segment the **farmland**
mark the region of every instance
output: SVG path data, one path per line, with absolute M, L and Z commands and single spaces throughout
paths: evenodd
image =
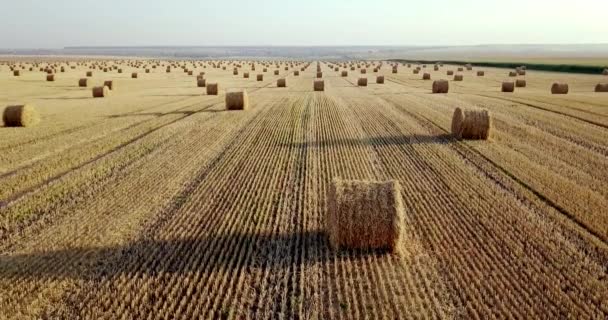
M 113 60 L 42 61 L 30 72 L 31 61 L 16 60 L 0 65 L 0 108 L 19 103 L 33 104 L 40 114 L 40 124 L 28 128 L 0 127 L 0 319 L 58 318 L 127 319 L 257 318 L 278 319 L 432 318 L 483 319 L 494 318 L 603 319 L 608 318 L 608 93 L 594 93 L 595 84 L 608 82 L 608 76 L 526 71 L 527 86 L 510 93 L 501 92 L 502 81 L 514 81 L 506 69 L 474 67 L 461 72 L 464 81 L 454 81 L 445 73 L 460 66 L 424 67 L 418 75 L 403 63 L 394 74 L 390 62 L 353 62 L 354 70 L 340 62 L 320 62 L 325 91 L 313 92 L 316 62 L 272 62 Z M 325 222 L 330 184 L 336 178 L 353 180 L 398 181 L 404 209 L 403 253 L 396 255 L 376 250 L 335 250 L 329 245 Z M 489 140 L 456 140 L 449 131 L 455 107 L 485 107 L 492 116 L 493 129 Z M 250 109 L 242 111 L 225 111 L 226 89 L 247 89 Z M 111 79 L 117 85 L 106 98 L 92 98 L 91 89 Z M 195 79 L 202 71 L 207 82 L 219 83 L 219 95 L 208 95 Z M 53 64 L 66 66 L 52 82 L 37 68 Z M 450 79 L 448 94 L 430 94 L 433 80 Z M 568 95 L 552 95 L 550 89 L 553 82 L 569 83 Z M 18 77 L 9 70 L 9 64 L 26 66 Z M 120 67 L 123 71 L 92 69 L 94 64 Z M 78 87 L 79 79 L 87 77 L 89 87 Z M 357 86 L 360 77 L 368 78 L 367 87 Z M 376 75 L 385 75 L 385 84 L 376 84 Z M 286 79 L 286 87 L 276 87 L 280 78 Z M 431 80 L 421 80 L 429 72 Z

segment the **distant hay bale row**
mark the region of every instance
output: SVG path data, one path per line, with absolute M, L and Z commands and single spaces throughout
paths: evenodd
M 484 109 L 468 109 L 462 110 L 461 108 L 457 107 L 453 113 L 451 129 L 454 136 L 459 139 L 478 139 L 485 140 L 489 138 L 491 127 L 491 119 L 488 111 Z
M 404 219 L 404 210 L 401 193 L 401 187 L 398 181 L 349 181 L 335 178 L 330 185 L 328 196 L 328 211 L 325 224 L 331 246 L 335 249 L 345 248 L 350 249 L 385 249 L 392 253 L 400 254 Z
M 247 110 L 249 107 L 249 100 L 248 95 L 246 89 L 241 91 L 232 91 L 226 92 L 225 103 L 226 101 L 226 110 Z
M 38 113 L 33 106 L 26 104 L 22 105 L 14 105 L 6 107 L 3 113 L 3 121 L 5 126 L 10 127 L 29 127 L 34 126 L 40 122 L 40 117 Z
M 432 91 L 434 93 L 448 93 L 449 89 L 449 82 L 446 80 L 437 80 L 433 82 Z

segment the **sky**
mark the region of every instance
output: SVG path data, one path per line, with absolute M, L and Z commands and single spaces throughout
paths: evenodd
M 362 45 L 444 45 L 608 43 L 608 17 L 608 0 L 427 0 L 413 2 L 404 0 L 308 0 L 304 1 L 282 0 L 220 0 L 216 1 L 198 0 L 2 0 L 0 11 L 0 49 L 62 48 L 68 46 L 117 46 L 180 45 L 204 46 L 295 45 L 299 46 Z

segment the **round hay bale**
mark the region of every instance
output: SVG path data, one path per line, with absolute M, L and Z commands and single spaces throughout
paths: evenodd
M 554 94 L 567 94 L 569 90 L 569 88 L 568 84 L 564 83 L 554 83 L 551 88 L 551 93 Z
M 526 74 L 526 70 L 520 69 L 521 70 L 517 70 L 517 74 L 521 76 L 525 76 Z
M 51 81 L 49 82 L 55 81 L 55 75 L 53 74 L 47 74 L 46 81 Z
M 131 74 L 131 78 L 135 79 L 138 78 L 138 73 L 135 73 L 135 72 Z
M 20 76 L 20 70 L 14 70 L 13 73 L 14 76 Z
M 513 82 L 503 82 L 502 85 L 501 91 L 504 92 L 514 92 L 515 87 L 515 83 Z
M 314 91 L 324 91 L 324 80 L 314 80 L 313 87 Z
M 248 95 L 246 90 L 242 90 L 240 91 L 230 91 L 226 92 L 225 100 L 226 106 L 226 110 L 247 110 L 249 107 L 249 102 Z
M 437 80 L 433 82 L 432 89 L 432 93 L 436 93 L 434 94 L 441 93 L 448 93 L 449 89 L 449 82 L 446 80 Z
M 119 73 L 123 73 L 123 70 L 122 69 L 118 69 L 117 72 Z
M 423 76 L 423 80 L 431 80 L 431 76 L 430 73 L 424 73 Z
M 364 68 L 360 70 L 361 75 L 362 74 L 366 74 L 367 72 L 368 71 Z
M 323 77 L 323 73 L 321 72 L 317 72 L 316 74 L 316 78 L 322 78 Z
M 197 87 L 206 87 L 206 79 L 202 78 L 198 78 L 197 81 Z
M 79 87 L 87 87 L 88 85 L 88 79 L 86 78 L 81 78 L 78 83 Z
M 395 74 L 399 73 L 398 72 L 398 68 L 397 67 L 393 67 L 392 69 L 392 73 Z
M 328 235 L 330 244 L 336 251 L 341 248 L 352 249 L 384 249 L 395 254 L 401 254 L 402 231 L 404 218 L 404 207 L 402 202 L 401 189 L 399 182 L 395 180 L 387 181 L 365 181 L 334 179 L 330 186 L 328 194 L 328 210 L 326 218 L 326 231 Z
M 491 118 L 489 112 L 484 109 L 467 109 L 463 110 L 457 107 L 454 112 L 451 125 L 452 133 L 457 139 L 476 139 L 487 140 L 490 134 L 491 126 Z
M 275 70 L 274 73 L 274 75 L 279 75 L 279 70 Z
M 485 72 L 483 71 L 477 71 L 477 76 L 481 76 L 479 77 L 484 76 L 485 76 Z
M 145 69 L 145 73 L 150 73 L 150 69 Z
M 207 95 L 218 95 L 219 89 L 219 85 L 216 83 L 207 83 L 206 87 L 206 91 Z
M 360 86 L 367 86 L 368 79 L 366 78 L 359 78 L 357 83 L 359 87 Z
M 233 75 L 238 75 L 238 70 L 235 68 L 233 71 Z
M 419 74 L 420 70 L 418 69 L 413 69 L 413 74 Z
M 454 75 L 454 71 L 452 70 L 448 70 L 446 74 L 450 76 L 453 75 Z
M 250 76 L 248 72 L 244 72 L 246 73 L 243 73 L 243 78 L 249 78 Z
M 455 75 L 453 80 L 456 81 L 463 81 L 463 75 L 459 74 L 458 74 L 456 75 Z
M 461 72 L 465 70 L 461 67 L 459 67 L 458 66 L 457 71 Z
M 437 65 L 434 66 L 434 71 L 438 71 L 439 70 L 439 66 Z
M 86 74 L 87 77 L 92 77 L 93 76 L 93 72 L 91 71 L 87 71 Z
M 280 79 L 278 79 L 277 82 L 277 87 L 286 87 L 286 79 L 282 78 Z
M 40 122 L 40 118 L 38 113 L 33 106 L 26 104 L 20 105 L 7 106 L 3 112 L 3 121 L 5 126 L 10 127 L 29 127 L 34 126 Z
M 106 86 L 110 89 L 108 90 L 112 90 L 112 91 L 116 89 L 116 84 L 111 80 L 107 80 L 109 81 L 104 81 L 104 86 Z
M 356 69 L 353 65 L 350 69 L 351 71 L 355 71 Z
M 299 76 L 300 72 L 299 74 L 299 71 L 295 70 L 297 71 L 294 71 L 294 76 Z
M 595 85 L 595 92 L 608 92 L 608 83 L 606 83 L 600 84 L 602 83 Z
M 383 76 L 377 76 L 376 79 L 376 83 L 379 84 L 384 84 L 385 82 L 385 77 Z
M 508 73 L 509 77 L 516 77 L 517 75 L 518 74 L 514 71 L 512 71 Z
M 522 79 L 517 79 L 515 82 L 516 87 L 526 87 L 526 80 Z
M 101 98 L 109 96 L 110 89 L 108 88 L 110 87 L 103 85 L 105 86 L 101 86 L 95 87 L 92 89 L 92 94 L 94 98 Z
M 259 81 L 263 81 L 263 74 L 258 74 L 256 78 L 258 82 Z
M 347 77 L 348 75 L 348 71 L 344 70 L 346 71 L 342 71 L 341 73 L 341 77 Z

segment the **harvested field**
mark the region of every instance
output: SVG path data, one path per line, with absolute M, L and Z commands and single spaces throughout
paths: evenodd
M 596 84 L 606 82 L 605 76 L 532 71 L 512 79 L 504 69 L 483 67 L 484 76 L 477 76 L 477 69 L 459 71 L 465 81 L 449 81 L 449 93 L 432 95 L 433 85 L 401 63 L 397 74 L 388 62 L 319 62 L 322 79 L 317 76 L 316 62 L 286 61 L 169 61 L 139 60 L 44 61 L 15 77 L 7 64 L 0 63 L 0 107 L 28 104 L 35 106 L 41 121 L 33 127 L 0 127 L 0 319 L 76 318 L 139 319 L 228 319 L 257 318 L 313 319 L 478 318 L 604 319 L 608 318 L 608 94 L 595 92 Z M 400 254 L 380 249 L 333 248 L 326 232 L 332 183 L 336 178 L 348 181 L 396 181 L 399 212 Z M 450 133 L 455 108 L 484 108 L 492 115 L 492 132 L 488 140 L 457 139 Z M 227 111 L 226 91 L 247 90 L 248 111 Z M 365 70 L 367 64 L 385 79 L 359 86 L 360 71 L 343 74 L 337 70 Z M 90 89 L 108 80 L 118 87 L 107 99 L 93 99 Z M 460 67 L 447 64 L 436 71 L 430 66 L 424 70 L 435 80 Z M 526 79 L 526 86 L 503 94 L 502 82 Z M 53 63 L 66 70 L 49 83 L 44 69 Z M 568 95 L 552 95 L 550 88 L 554 82 L 569 83 Z M 279 72 L 266 72 L 261 81 L 237 75 L 268 68 Z M 79 79 L 96 64 L 87 87 L 78 87 Z M 378 205 L 395 206 L 393 193 Z M 207 88 L 194 80 L 204 70 Z M 324 81 L 324 91 L 314 91 L 314 81 Z M 355 195 L 358 201 L 378 190 Z M 146 71 L 145 75 L 133 81 L 130 75 Z M 372 215 L 383 208 L 371 207 L 366 214 Z M 210 83 L 219 85 L 209 95 Z M 280 87 L 282 78 L 290 85 Z

